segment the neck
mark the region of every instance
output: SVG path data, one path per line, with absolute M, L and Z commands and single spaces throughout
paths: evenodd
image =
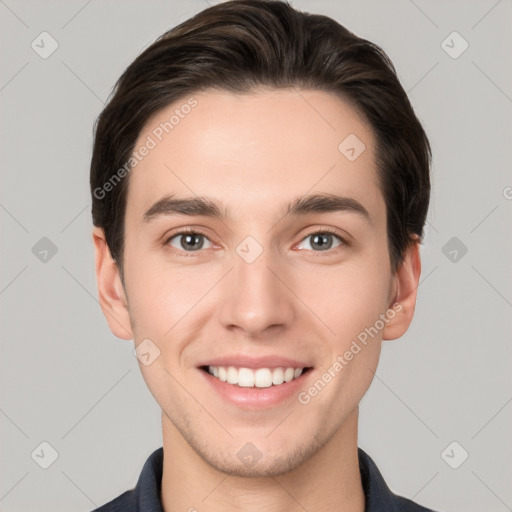
M 164 512 L 199 511 L 206 509 L 210 512 L 253 511 L 278 512 L 318 512 L 364 512 L 365 500 L 359 468 L 357 445 L 358 408 L 356 408 L 329 441 L 301 465 L 287 473 L 274 477 L 247 478 L 225 474 L 212 467 L 197 454 L 183 438 L 166 415 L 162 412 L 162 425 L 164 454 L 161 498 Z

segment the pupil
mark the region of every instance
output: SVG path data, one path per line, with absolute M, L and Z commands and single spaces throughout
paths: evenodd
M 317 245 L 320 249 L 324 250 L 329 248 L 332 244 L 332 241 L 329 234 L 315 234 L 313 238 L 313 245 Z
M 184 242 L 182 237 L 182 246 L 185 248 L 190 248 L 193 250 L 201 249 L 202 243 L 198 243 L 202 240 L 199 238 L 203 235 L 191 234 L 187 234 L 184 238 Z M 191 245 L 195 242 L 196 246 Z

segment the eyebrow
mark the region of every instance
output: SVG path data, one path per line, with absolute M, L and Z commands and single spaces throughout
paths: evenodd
M 161 216 L 181 215 L 194 216 L 204 216 L 219 219 L 230 219 L 226 205 L 222 210 L 222 205 L 214 200 L 207 197 L 199 196 L 187 198 L 172 198 L 175 196 L 166 196 L 153 204 L 145 213 L 143 217 L 143 222 L 148 223 Z M 313 213 L 346 212 L 358 214 L 368 222 L 373 223 L 368 211 L 360 202 L 353 198 L 331 194 L 323 193 L 298 197 L 287 206 L 283 217 L 303 216 Z

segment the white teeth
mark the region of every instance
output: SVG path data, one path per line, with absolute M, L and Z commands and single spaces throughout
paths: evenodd
M 256 371 L 254 375 L 255 375 L 255 386 L 261 388 L 268 387 L 272 386 L 272 373 L 270 369 L 266 368 L 261 368 Z
M 284 381 L 286 382 L 290 382 L 294 377 L 294 369 L 292 368 L 287 368 L 284 373 Z
M 236 368 L 231 366 L 227 368 L 227 382 L 230 384 L 237 384 L 238 382 L 238 372 Z
M 273 385 L 279 385 L 283 383 L 284 381 L 284 373 L 283 368 L 277 368 L 273 370 L 272 375 L 272 381 Z
M 281 367 L 272 369 L 266 368 L 261 368 L 254 370 L 247 368 L 238 368 L 231 366 L 227 367 L 217 366 L 208 366 L 208 372 L 215 377 L 224 382 L 242 387 L 252 387 L 265 388 L 278 385 L 289 382 L 302 375 L 304 368 Z
M 254 387 L 255 380 L 255 376 L 253 371 L 249 369 L 245 368 L 240 368 L 238 372 L 238 378 L 236 382 L 232 382 L 232 384 L 237 384 L 241 387 Z

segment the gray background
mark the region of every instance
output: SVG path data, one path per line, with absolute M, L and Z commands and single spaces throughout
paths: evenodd
M 209 5 L 203 0 L 187 1 L 0 1 L 1 64 L 0 68 L 1 152 L 0 219 L 1 223 L 0 308 L 1 314 L 0 401 L 1 457 L 0 511 L 88 511 L 134 486 L 147 455 L 162 444 L 159 408 L 146 388 L 133 353 L 133 341 L 120 341 L 110 333 L 96 297 L 88 180 L 93 123 L 118 76 L 139 52 L 163 32 Z M 400 78 L 430 138 L 434 153 L 432 201 L 423 252 L 423 269 L 415 318 L 409 332 L 399 340 L 385 342 L 377 375 L 361 405 L 359 445 L 372 455 L 392 490 L 441 511 L 512 511 L 512 383 L 511 361 L 512 255 L 511 218 L 512 6 L 510 1 L 294 1 L 298 9 L 330 15 L 355 33 L 381 45 L 394 61 Z M 60 46 L 45 60 L 30 46 L 46 30 Z M 456 30 L 470 46 L 456 59 L 444 51 L 459 52 L 464 41 L 446 37 Z M 58 251 L 42 256 L 40 238 L 49 238 Z M 51 457 L 44 440 L 58 452 L 58 458 L 46 470 L 39 466 Z M 470 455 L 461 465 L 463 449 Z

